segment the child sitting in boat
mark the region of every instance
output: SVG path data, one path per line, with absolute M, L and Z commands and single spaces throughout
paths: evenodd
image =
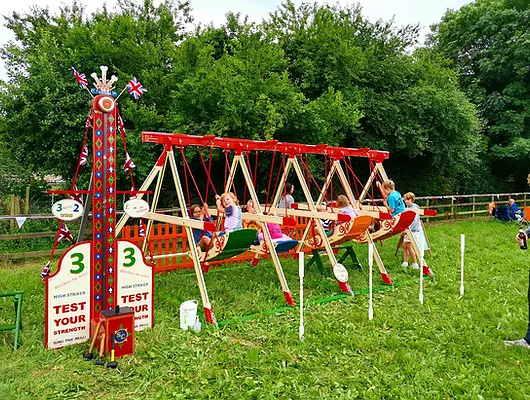
M 276 241 L 279 240 L 292 240 L 291 238 L 283 233 L 279 224 L 267 222 L 266 225 L 270 235 L 272 239 Z M 255 205 L 254 200 L 249 200 L 246 205 L 246 208 L 248 212 L 255 214 L 258 212 L 257 208 Z M 257 237 L 257 239 L 260 241 L 264 240 L 263 232 L 259 231 Z
M 225 213 L 224 228 L 224 232 L 220 232 L 222 234 L 243 228 L 242 223 L 242 211 L 237 198 L 234 193 L 230 192 L 226 192 L 220 196 L 216 194 L 216 203 L 218 211 Z
M 199 246 L 201 249 L 206 250 L 210 247 L 212 237 L 212 233 L 208 231 L 199 229 L 192 229 L 195 244 Z M 190 218 L 195 220 L 199 220 L 207 222 L 213 222 L 213 218 L 207 214 L 208 205 L 205 203 L 203 207 L 197 204 L 192 205 L 190 208 Z

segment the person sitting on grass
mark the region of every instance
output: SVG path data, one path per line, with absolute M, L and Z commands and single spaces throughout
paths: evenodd
M 510 198 L 508 201 L 509 213 L 510 219 L 521 221 L 523 218 L 523 211 L 518 208 L 517 204 L 513 198 Z

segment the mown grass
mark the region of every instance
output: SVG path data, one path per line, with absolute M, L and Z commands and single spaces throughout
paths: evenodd
M 374 299 L 374 320 L 367 321 L 368 295 L 363 295 L 308 306 L 305 314 L 306 332 L 304 341 L 298 341 L 299 310 L 295 308 L 269 315 L 267 311 L 283 307 L 283 297 L 273 266 L 265 262 L 254 268 L 246 264 L 224 266 L 207 274 L 206 280 L 212 304 L 219 321 L 233 321 L 218 329 L 204 326 L 200 333 L 179 329 L 179 306 L 182 301 L 199 297 L 195 278 L 188 270 L 156 276 L 156 327 L 137 334 L 135 355 L 120 359 L 117 371 L 99 367 L 81 358 L 89 344 L 50 351 L 43 348 L 43 285 L 39 277 L 42 264 L 7 266 L 0 269 L 0 291 L 25 289 L 22 346 L 17 352 L 12 351 L 13 334 L 0 332 L 0 392 L 4 399 L 96 398 L 103 399 L 284 399 L 383 399 L 479 399 L 530 398 L 530 351 L 506 347 L 502 339 L 522 337 L 526 329 L 527 317 L 528 253 L 519 250 L 514 240 L 516 226 L 485 220 L 430 224 L 428 231 L 434 254 L 430 262 L 437 276 L 425 281 L 425 303 L 418 304 L 417 272 L 402 269 L 400 256 L 393 256 L 397 238 L 390 239 L 380 250 L 388 270 L 395 282 L 409 282 L 398 287 L 376 292 Z M 336 284 L 330 273 L 324 277 L 313 268 L 306 272 L 305 298 L 310 301 L 338 294 Z M 355 290 L 367 289 L 366 247 L 355 246 L 365 268 L 361 271 L 350 269 L 350 282 Z M 460 233 L 466 234 L 466 294 L 460 299 Z M 292 292 L 298 300 L 297 260 L 284 261 L 284 270 Z M 234 323 L 239 316 L 262 312 L 263 316 Z M 376 284 L 380 283 L 378 275 L 374 274 Z

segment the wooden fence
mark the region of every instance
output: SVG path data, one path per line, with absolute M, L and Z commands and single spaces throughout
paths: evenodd
M 485 194 L 463 195 L 435 196 L 416 197 L 416 202 L 420 207 L 438 210 L 438 217 L 423 217 L 425 223 L 433 220 L 483 217 L 488 215 L 488 204 L 493 201 L 499 205 L 507 202 L 509 198 L 514 198 L 520 208 L 527 207 L 530 199 L 530 192 L 523 192 L 519 193 Z M 149 245 L 150 250 L 156 255 L 182 253 L 187 251 L 187 244 L 186 235 L 179 226 L 158 223 L 154 225 Z M 192 260 L 186 255 L 156 259 L 157 270 L 165 271 L 177 268 L 192 268 Z M 57 232 L 39 232 L 32 233 L 0 235 L 0 240 L 29 240 L 46 237 L 53 238 Z M 13 253 L 0 253 L 0 259 L 16 259 L 49 256 L 50 250 Z M 138 236 L 138 226 L 125 226 L 122 232 L 122 238 L 126 239 L 141 245 L 143 238 Z M 298 225 L 285 233 L 296 239 L 300 239 L 307 222 L 307 218 L 298 218 Z M 50 215 L 2 215 L 0 220 L 9 220 L 17 217 L 38 218 L 54 218 Z M 253 254 L 248 251 L 229 261 L 234 262 L 247 262 L 253 258 Z M 56 255 L 62 254 L 66 249 L 57 249 Z M 210 263 L 216 265 L 224 261 Z M 526 215 L 530 215 L 530 210 Z

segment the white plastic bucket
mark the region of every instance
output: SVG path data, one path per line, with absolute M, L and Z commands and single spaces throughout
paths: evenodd
M 185 330 L 188 330 L 189 327 L 193 327 L 196 321 L 197 317 L 197 313 L 198 301 L 196 300 L 189 300 L 182 303 L 180 307 L 180 327 Z

